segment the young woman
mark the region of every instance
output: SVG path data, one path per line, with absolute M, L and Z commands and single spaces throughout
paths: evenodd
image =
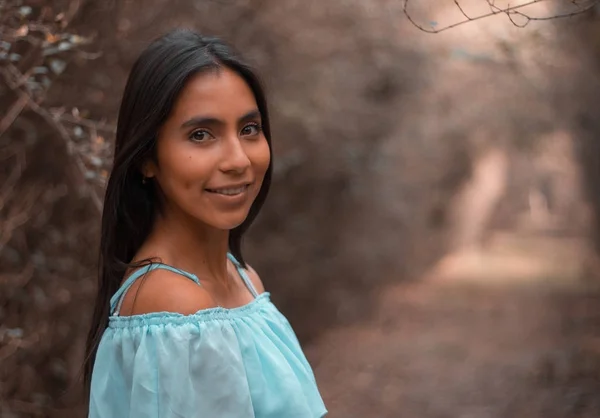
M 99 287 L 87 348 L 85 377 L 89 395 L 89 418 L 247 418 L 304 418 L 325 416 L 326 412 L 311 369 L 287 320 L 270 301 L 256 272 L 246 264 L 241 253 L 241 238 L 257 215 L 268 193 L 272 169 L 271 137 L 265 95 L 253 72 L 222 41 L 179 29 L 155 41 L 141 54 L 130 74 L 119 113 L 114 164 L 107 187 L 102 223 Z

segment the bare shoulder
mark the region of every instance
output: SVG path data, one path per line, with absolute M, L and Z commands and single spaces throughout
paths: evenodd
M 137 315 L 156 312 L 170 312 L 188 315 L 198 312 L 199 310 L 211 308 L 217 306 L 206 290 L 193 281 L 179 274 L 163 269 L 155 269 L 145 274 L 135 282 L 126 294 L 121 311 L 121 315 Z
M 245 271 L 246 270 L 251 281 L 255 288 L 259 294 L 265 292 L 265 289 L 261 279 L 260 278 L 258 274 L 251 266 L 247 264 L 246 267 Z

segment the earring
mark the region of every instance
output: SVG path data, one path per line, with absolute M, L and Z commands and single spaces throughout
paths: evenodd
M 143 176 L 142 180 L 142 184 L 145 185 L 147 181 L 147 177 Z

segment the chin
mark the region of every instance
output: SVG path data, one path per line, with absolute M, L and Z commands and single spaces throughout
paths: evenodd
M 246 220 L 248 212 L 241 214 L 216 215 L 209 221 L 204 223 L 217 229 L 222 230 L 231 230 L 239 226 Z

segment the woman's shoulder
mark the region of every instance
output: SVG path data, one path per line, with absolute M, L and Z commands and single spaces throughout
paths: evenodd
M 260 294 L 265 292 L 265 289 L 261 279 L 257 272 L 249 265 L 247 264 L 245 269 L 252 284 L 258 293 Z
M 167 312 L 188 315 L 210 308 L 216 307 L 214 300 L 204 288 L 188 278 L 170 270 L 162 269 L 154 269 L 146 273 L 131 286 L 124 299 L 120 314 L 122 316 L 128 316 L 148 314 L 160 312 Z

